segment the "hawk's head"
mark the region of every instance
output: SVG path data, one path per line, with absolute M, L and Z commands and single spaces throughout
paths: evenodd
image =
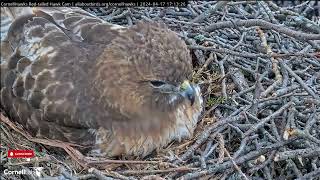
M 95 84 L 103 96 L 102 100 L 105 105 L 119 111 L 117 112 L 128 120 L 112 120 L 112 129 L 119 138 L 118 143 L 123 143 L 123 147 L 115 151 L 123 151 L 130 154 L 145 154 L 156 148 L 164 145 L 174 139 L 179 139 L 192 135 L 194 129 L 199 115 L 202 109 L 202 100 L 199 87 L 189 82 L 192 74 L 192 67 L 190 54 L 185 43 L 172 31 L 162 24 L 152 23 L 140 23 L 129 28 L 118 29 L 119 35 L 113 39 L 100 57 L 97 66 L 98 71 L 96 73 Z M 129 146 L 127 141 L 131 141 L 135 146 Z

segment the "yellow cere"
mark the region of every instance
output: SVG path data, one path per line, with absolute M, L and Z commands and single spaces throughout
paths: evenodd
M 186 90 L 190 85 L 189 81 L 187 80 L 186 80 L 181 84 L 180 89 L 182 91 Z

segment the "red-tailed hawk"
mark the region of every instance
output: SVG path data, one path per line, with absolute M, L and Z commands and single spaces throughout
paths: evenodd
M 179 140 L 192 136 L 195 127 L 202 108 L 202 100 L 199 87 L 190 83 L 187 79 L 191 77 L 192 71 L 191 58 L 186 45 L 175 33 L 162 24 L 141 22 L 128 28 L 110 24 L 78 8 L 1 8 L 1 105 L 10 117 L 22 125 L 34 136 L 59 140 L 79 144 L 89 148 L 93 152 L 106 156 L 127 155 L 145 156 L 155 149 L 163 147 L 173 140 Z

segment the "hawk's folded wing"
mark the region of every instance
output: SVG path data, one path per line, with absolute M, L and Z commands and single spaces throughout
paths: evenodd
M 92 134 L 88 134 L 88 129 L 98 127 L 97 119 L 107 119 L 109 115 L 105 107 L 98 107 L 94 105 L 101 97 L 96 97 L 95 90 L 91 85 L 90 74 L 95 70 L 91 68 L 95 64 L 96 58 L 117 34 L 121 26 L 109 24 L 79 8 L 2 8 L 1 17 L 1 105 L 9 114 L 14 119 L 25 126 L 31 132 L 38 135 L 77 143 L 88 144 L 92 143 Z M 116 119 L 116 112 L 113 112 L 112 117 Z

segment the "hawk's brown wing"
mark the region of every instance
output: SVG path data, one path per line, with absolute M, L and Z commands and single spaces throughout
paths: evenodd
M 37 8 L 32 10 L 29 8 L 4 8 L 1 13 L 1 18 L 4 23 L 1 28 L 1 105 L 11 117 L 23 125 L 31 132 L 40 136 L 83 144 L 88 144 L 92 143 L 92 135 L 88 133 L 89 128 L 98 128 L 98 123 L 97 119 L 108 119 L 111 115 L 108 114 L 107 107 L 100 107 L 96 105 L 100 97 L 96 97 L 95 88 L 91 86 L 92 82 L 90 75 L 95 70 L 91 67 L 95 64 L 96 58 L 117 34 L 118 32 L 116 27 L 101 20 L 78 8 Z M 117 113 L 112 113 L 113 120 L 117 118 Z M 119 114 L 119 119 L 123 119 L 123 117 Z

